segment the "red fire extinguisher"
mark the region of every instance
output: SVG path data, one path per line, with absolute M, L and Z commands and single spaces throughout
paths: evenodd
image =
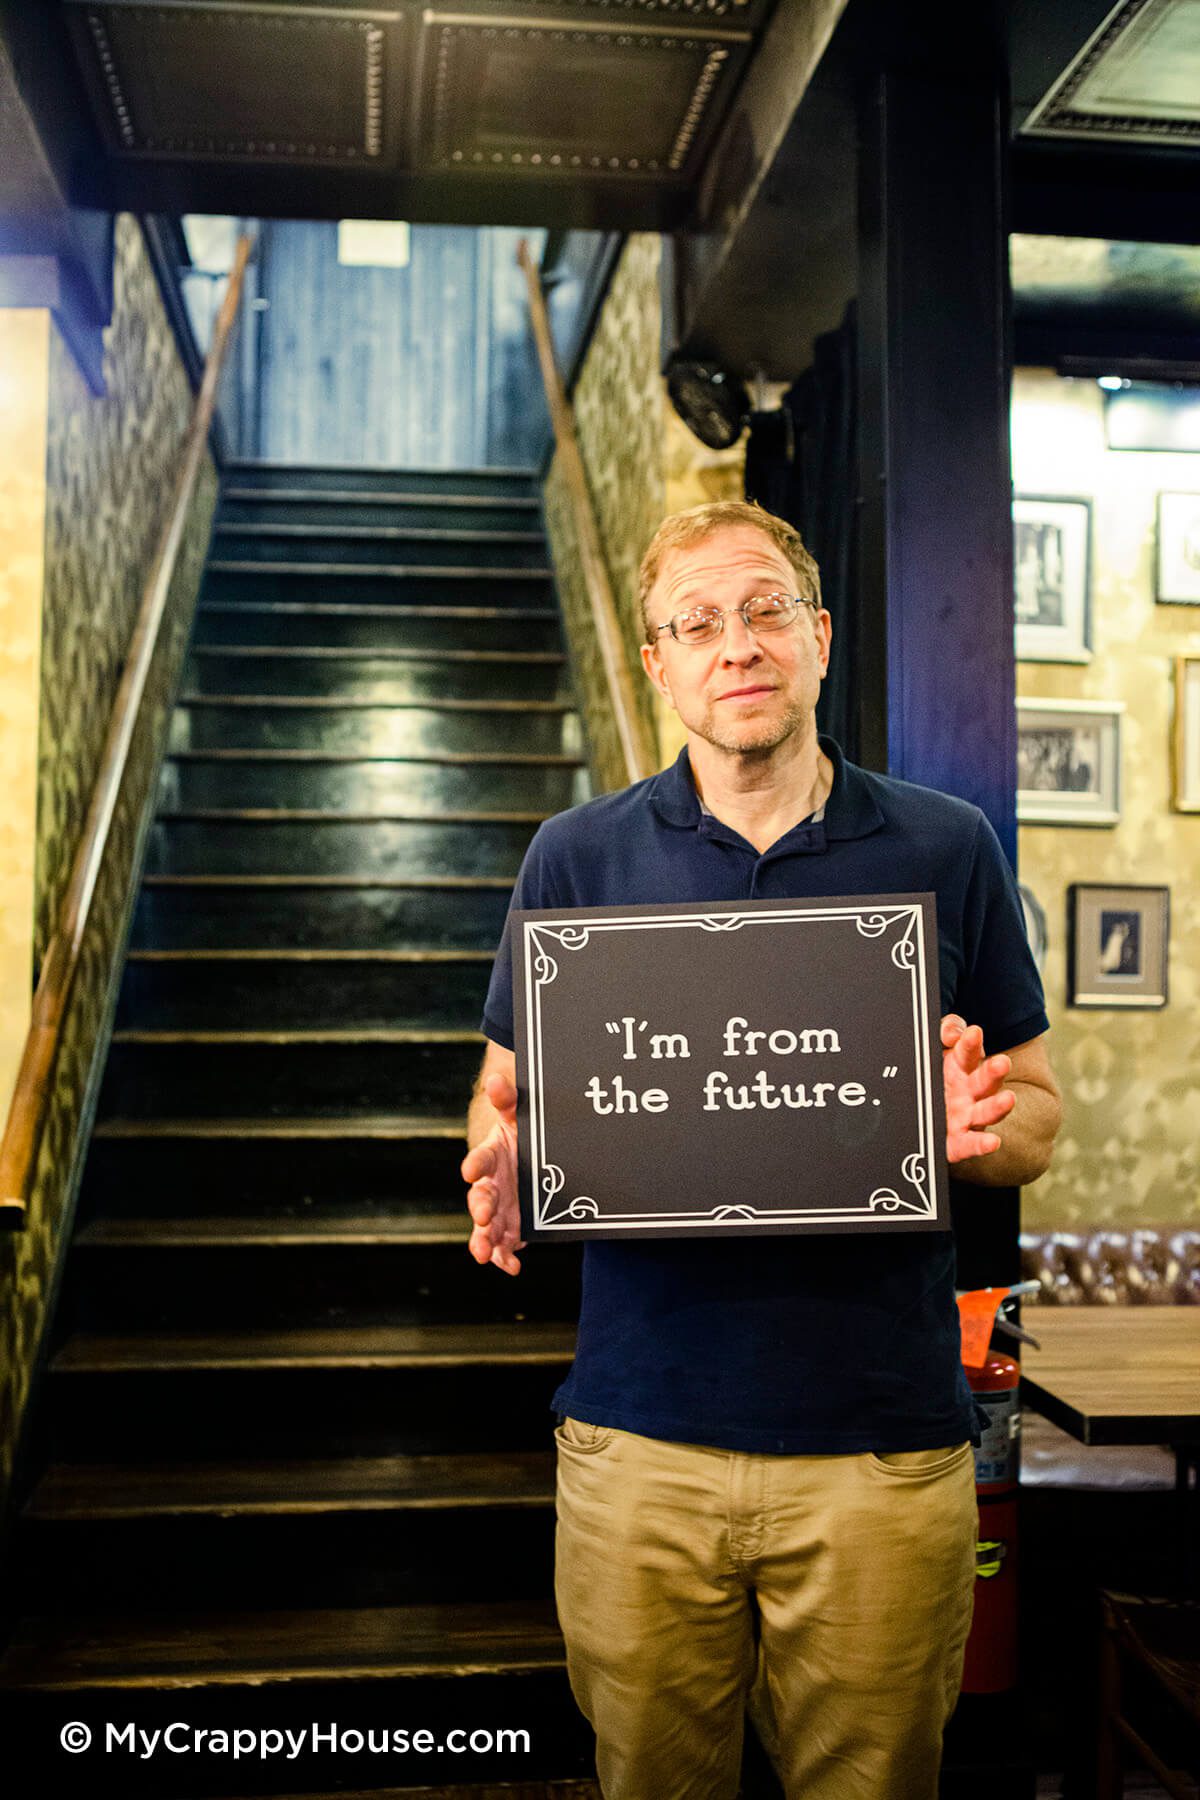
M 975 1400 L 989 1418 L 975 1453 L 976 1488 L 979 1516 L 974 1614 L 965 1654 L 962 1691 L 969 1694 L 998 1694 L 1016 1686 L 1018 1677 L 1018 1599 L 1017 1570 L 1020 1420 L 1019 1393 L 1020 1367 L 1012 1357 L 989 1348 L 993 1328 L 1030 1341 L 1029 1336 L 1000 1314 L 1000 1308 L 1021 1294 L 1037 1290 L 1034 1282 L 1007 1288 L 987 1288 L 958 1295 L 964 1371 Z

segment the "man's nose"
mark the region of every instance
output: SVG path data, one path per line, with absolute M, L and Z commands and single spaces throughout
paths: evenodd
M 758 659 L 761 653 L 758 641 L 739 612 L 731 611 L 725 615 L 722 643 L 722 660 L 741 664 Z

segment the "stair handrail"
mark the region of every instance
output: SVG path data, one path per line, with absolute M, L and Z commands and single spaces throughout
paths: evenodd
M 639 709 L 624 646 L 624 637 L 603 552 L 575 425 L 574 412 L 558 367 L 540 275 L 526 239 L 518 243 L 517 258 L 526 278 L 532 328 L 542 379 L 578 546 L 581 570 L 603 664 L 628 782 L 636 782 L 657 771 L 658 761 L 644 717 Z
M 142 599 L 116 695 L 89 806 L 52 937 L 47 946 L 31 1007 L 31 1018 L 0 1148 L 0 1225 L 23 1229 L 48 1113 L 63 1024 L 78 968 L 94 895 L 128 761 L 128 757 L 212 423 L 219 381 L 241 298 L 244 275 L 253 244 L 251 236 L 240 237 L 183 446 L 171 503 L 143 589 Z

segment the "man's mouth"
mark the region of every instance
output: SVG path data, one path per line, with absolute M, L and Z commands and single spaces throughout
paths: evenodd
M 761 698 L 774 692 L 774 687 L 767 685 L 754 685 L 733 690 L 729 690 L 718 697 L 722 700 L 751 700 Z

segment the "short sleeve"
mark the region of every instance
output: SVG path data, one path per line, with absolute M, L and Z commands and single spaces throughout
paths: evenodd
M 1049 1029 L 1041 980 L 1028 941 L 1017 882 L 990 823 L 981 815 L 973 848 L 972 864 L 964 898 L 963 935 L 963 971 L 960 991 L 955 998 L 956 1009 L 968 1022 L 982 1026 L 987 1052 L 1001 1052 L 1040 1035 Z
M 515 910 L 553 907 L 557 902 L 551 876 L 543 826 L 538 829 L 528 848 L 511 895 L 508 912 L 493 967 L 482 1022 L 482 1029 L 488 1038 L 510 1050 L 514 1048 L 513 1005 L 512 915 Z

